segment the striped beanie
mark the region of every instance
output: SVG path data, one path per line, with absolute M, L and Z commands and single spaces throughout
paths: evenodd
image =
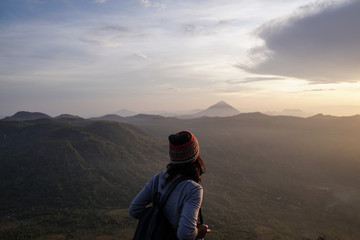
M 191 132 L 187 131 L 182 131 L 178 133 L 170 135 L 168 139 L 169 139 L 169 150 L 170 160 L 172 164 L 184 164 L 193 162 L 198 158 L 199 154 L 199 145 L 197 140 L 193 134 Z

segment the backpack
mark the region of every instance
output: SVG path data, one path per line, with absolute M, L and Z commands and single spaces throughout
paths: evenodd
M 133 240 L 177 240 L 176 230 L 173 229 L 170 223 L 162 211 L 162 208 L 170 195 L 178 183 L 189 178 L 187 178 L 182 176 L 174 180 L 168 188 L 163 197 L 161 199 L 160 193 L 156 190 L 153 196 L 153 202 L 151 207 L 147 207 L 144 212 L 140 218 L 134 235 Z M 155 179 L 155 189 L 157 189 L 159 184 L 159 173 Z

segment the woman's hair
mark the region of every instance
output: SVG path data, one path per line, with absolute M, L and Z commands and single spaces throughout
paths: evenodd
M 199 155 L 196 160 L 193 162 L 185 164 L 175 164 L 171 163 L 167 165 L 167 170 L 168 176 L 166 179 L 167 183 L 168 182 L 174 179 L 175 176 L 179 174 L 185 176 L 189 177 L 189 178 L 198 183 L 202 182 L 201 181 L 201 175 L 206 172 L 206 167 L 205 163 Z

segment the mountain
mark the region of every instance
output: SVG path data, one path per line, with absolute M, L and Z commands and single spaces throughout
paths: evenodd
M 136 113 L 127 109 L 123 109 L 115 113 L 111 114 L 107 114 L 103 116 L 88 118 L 91 120 L 103 120 L 123 122 L 142 121 L 153 118 L 174 118 L 187 119 L 203 117 L 227 117 L 236 115 L 241 113 L 236 109 L 230 105 L 223 101 L 217 103 L 204 110 L 194 110 L 187 114 L 181 114 L 181 115 L 171 112 L 160 111 L 149 113 Z
M 230 105 L 223 101 L 221 101 L 217 103 L 204 110 L 191 115 L 193 117 L 224 117 L 233 116 L 241 113 L 239 111 Z
M 312 115 L 312 114 L 307 113 L 299 109 L 284 109 L 283 111 L 279 112 L 267 112 L 265 113 L 269 115 L 280 116 L 287 116 L 304 117 L 308 117 Z
M 174 112 L 164 111 L 152 111 L 148 112 L 144 112 L 144 114 L 149 115 L 159 115 L 165 117 L 175 117 L 177 114 L 178 116 L 178 114 Z
M 324 120 L 336 120 L 341 118 L 343 117 L 338 117 L 330 115 L 325 115 L 320 113 L 315 115 L 314 115 L 310 117 L 309 118 L 309 119 Z M 354 118 L 359 117 L 359 115 L 356 115 L 351 118 Z M 346 116 L 345 118 L 347 118 Z
M 240 113 L 240 112 L 225 102 L 221 101 L 216 104 L 209 107 L 208 109 L 204 110 L 192 110 L 191 112 L 182 114 L 173 112 L 163 111 L 154 111 L 142 113 L 141 114 L 131 111 L 124 109 L 117 112 L 113 114 L 108 114 L 111 115 L 117 115 L 123 117 L 133 117 L 137 115 L 157 116 L 168 117 L 173 117 L 186 119 L 191 118 L 195 118 L 207 116 L 208 117 L 221 117 L 232 116 Z
M 169 117 L 165 117 L 158 115 L 142 114 L 140 114 L 130 117 L 127 118 L 129 123 L 130 121 L 131 123 L 135 122 L 147 122 L 157 120 L 167 119 Z
M 360 217 L 355 213 L 360 212 L 360 192 L 356 183 L 360 181 L 360 164 L 358 160 L 360 153 L 356 139 L 360 138 L 360 116 L 326 118 L 319 116 L 311 118 L 304 118 L 289 116 L 271 116 L 259 113 L 244 113 L 232 117 L 183 119 L 169 118 L 149 118 L 145 121 L 128 122 L 142 129 L 153 136 L 164 139 L 170 134 L 185 129 L 195 132 L 200 144 L 200 153 L 207 165 L 207 172 L 203 179 L 205 194 L 203 210 L 206 214 L 207 221 L 217 232 L 208 239 L 310 239 L 317 239 L 320 233 L 332 237 L 328 239 L 360 239 L 360 229 L 347 234 L 348 224 L 351 229 L 356 229 L 356 223 L 360 221 Z
M 20 121 L 33 120 L 45 118 L 52 118 L 48 115 L 43 113 L 37 112 L 31 112 L 23 111 L 19 111 L 12 116 L 4 118 L 3 120 L 8 121 Z
M 109 115 L 100 116 L 102 117 L 91 118 L 88 120 L 97 121 L 114 121 L 124 123 L 143 123 L 150 122 L 154 120 L 168 119 L 169 118 L 158 115 L 140 114 L 134 115 L 136 116 L 123 117 L 113 114 L 107 114 Z
M 70 119 L 41 119 L 41 120 L 21 122 L 0 122 L 0 160 L 1 164 L 0 175 L 0 213 L 10 212 L 28 208 L 38 209 L 45 207 L 53 208 L 58 207 L 84 208 L 115 207 L 127 208 L 129 202 L 139 188 L 146 182 L 153 172 L 162 168 L 166 162 L 166 149 L 153 138 L 143 133 L 139 129 L 114 122 L 96 122 L 80 119 L 76 120 Z
M 109 114 L 99 117 L 88 118 L 90 119 L 88 120 L 98 121 L 96 120 L 108 121 L 125 122 L 124 118 L 125 119 L 127 118 L 120 116 L 116 114 Z
M 125 109 L 121 109 L 123 110 L 120 110 L 112 114 L 118 115 L 123 117 L 127 117 L 137 115 L 138 113 Z
M 213 232 L 206 237 L 210 240 L 226 239 L 241 240 L 274 239 L 315 240 L 321 235 L 326 235 L 328 239 L 360 239 L 358 224 L 360 220 L 360 191 L 358 185 L 360 178 L 360 149 L 357 141 L 360 137 L 360 116 L 331 118 L 321 115 L 309 118 L 286 116 L 270 116 L 259 113 L 245 113 L 230 117 L 212 117 L 189 119 L 166 118 L 154 115 L 139 115 L 127 118 L 118 118 L 128 123 L 79 119 L 44 119 L 18 122 L 0 121 L 0 239 L 130 239 L 137 222 L 128 217 L 127 208 L 131 200 L 151 176 L 165 167 L 168 161 L 167 135 L 187 128 L 195 134 L 200 143 L 200 153 L 206 164 L 207 170 L 202 179 L 204 190 L 203 215 Z
M 81 117 L 76 115 L 66 114 L 62 114 L 60 115 L 55 117 L 55 119 L 80 119 Z

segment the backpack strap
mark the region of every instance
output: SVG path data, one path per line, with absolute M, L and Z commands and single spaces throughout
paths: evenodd
M 155 178 L 154 188 L 155 192 L 154 190 L 155 193 L 158 192 L 159 181 L 160 175 L 159 173 Z
M 158 191 L 159 185 L 159 180 L 160 174 L 158 174 L 155 179 L 155 193 L 153 199 L 153 205 L 157 206 L 160 208 L 162 208 L 166 202 L 172 192 L 179 183 L 183 181 L 188 179 L 188 177 L 182 176 L 179 177 L 171 182 L 170 183 L 170 184 L 163 196 L 163 197 L 160 196 L 160 192 Z
M 159 188 L 159 182 L 160 174 L 158 174 L 155 179 L 154 188 L 153 202 L 153 206 L 159 206 L 160 204 L 160 194 L 158 190 Z
M 168 188 L 161 200 L 159 206 L 162 207 L 165 203 L 169 197 L 172 192 L 179 183 L 183 181 L 188 179 L 188 177 L 182 176 L 179 177 L 171 182 L 171 184 Z

